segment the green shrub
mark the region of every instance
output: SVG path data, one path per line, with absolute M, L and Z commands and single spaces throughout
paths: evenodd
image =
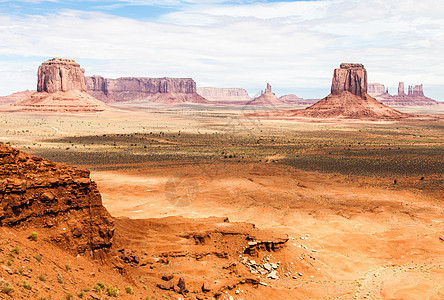
M 38 278 L 42 281 L 44 281 L 42 282 L 46 281 L 46 277 L 42 274 L 41 275 L 40 274 Z
M 36 232 L 32 232 L 28 237 L 29 240 L 32 241 L 37 241 L 38 237 L 37 233 Z
M 134 294 L 134 292 L 131 286 L 127 286 L 125 289 L 126 293 L 129 294 Z
M 43 255 L 39 254 L 33 257 L 39 262 L 41 261 L 42 257 L 42 256 Z
M 16 255 L 20 254 L 21 250 L 18 246 L 16 246 L 11 250 L 11 254 L 18 254 Z
M 32 290 L 32 285 L 26 281 L 23 282 L 23 287 L 28 290 Z
M 110 285 L 108 285 L 107 288 L 107 294 L 112 297 L 117 297 L 119 292 L 118 286 L 114 287 Z
M 73 295 L 71 293 L 67 293 L 66 298 L 68 300 L 69 300 L 73 299 Z
M 99 281 L 98 283 L 97 281 L 97 286 L 102 290 L 106 289 L 105 288 L 105 284 L 104 283 Z
M 84 294 L 84 292 L 82 291 L 77 294 L 77 295 L 79 298 L 83 298 Z

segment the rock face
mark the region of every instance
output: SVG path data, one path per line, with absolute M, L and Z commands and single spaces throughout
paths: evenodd
M 203 97 L 211 101 L 220 101 L 224 102 L 224 101 L 228 102 L 237 101 L 247 101 L 251 100 L 246 90 L 241 88 L 219 88 L 205 87 L 197 88 L 197 93 Z
M 422 84 L 413 86 L 409 85 L 407 95 L 405 92 L 405 87 L 404 82 L 399 82 L 398 87 L 398 95 L 390 95 L 387 91 L 384 93 L 378 93 L 378 91 L 369 89 L 369 94 L 375 98 L 382 103 L 392 107 L 419 107 L 439 105 L 441 104 L 439 102 L 425 96 L 424 93 Z M 371 85 L 369 83 L 369 88 Z
M 193 103 L 209 103 L 209 101 L 197 94 L 196 84 L 194 80 L 190 78 L 155 78 L 131 77 L 114 79 L 110 79 L 99 76 L 85 77 L 87 89 L 89 94 L 105 102 L 148 101 L 146 102 L 170 103 L 176 99 L 178 103 L 188 102 Z
M 60 112 L 62 113 L 67 112 L 71 113 L 76 112 L 98 112 L 112 109 L 104 103 L 92 97 L 86 93 L 86 87 L 84 79 L 84 70 L 73 60 L 69 59 L 53 58 L 43 63 L 38 70 L 38 75 L 37 92 L 30 95 L 19 101 L 12 104 L 10 109 L 15 111 Z
M 346 91 L 350 93 L 359 97 L 364 98 L 367 93 L 367 72 L 362 64 L 348 63 L 342 63 L 339 69 L 335 69 L 333 76 L 331 90 L 331 95 L 340 95 L 341 93 Z
M 84 77 L 85 70 L 80 68 L 80 65 L 71 59 L 53 58 L 43 63 L 38 69 L 38 78 L 37 91 L 42 92 L 53 93 L 59 91 L 65 92 L 75 90 L 86 92 L 86 87 Z
M 42 236 L 56 242 L 60 246 L 75 253 L 82 253 L 88 251 L 104 250 L 110 248 L 112 244 L 114 228 L 113 219 L 102 204 L 101 197 L 96 185 L 89 177 L 89 171 L 49 161 L 20 151 L 0 143 L 0 226 L 29 226 L 41 228 L 40 232 L 45 232 Z

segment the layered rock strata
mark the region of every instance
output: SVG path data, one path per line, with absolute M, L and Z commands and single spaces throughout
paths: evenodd
M 102 204 L 101 196 L 96 185 L 90 178 L 88 171 L 58 163 L 53 162 L 22 152 L 0 143 L 0 226 L 26 226 L 42 229 L 37 230 L 41 238 L 48 238 L 69 251 L 76 253 L 83 253 L 89 251 L 104 250 L 110 248 L 112 244 L 114 228 L 113 219 Z
M 130 77 L 114 79 L 110 79 L 99 76 L 85 77 L 87 89 L 89 94 L 105 102 L 118 102 L 141 101 L 163 103 L 182 103 L 186 102 L 195 103 L 209 103 L 208 100 L 197 94 L 196 82 L 190 78 L 158 78 Z

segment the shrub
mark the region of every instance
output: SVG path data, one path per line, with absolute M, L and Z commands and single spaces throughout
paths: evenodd
M 67 264 L 65 265 L 66 271 L 70 271 L 71 267 L 69 264 Z
M 18 246 L 16 246 L 11 250 L 11 254 L 18 254 L 16 255 L 20 254 L 21 250 Z
M 39 262 L 41 261 L 42 257 L 42 256 L 43 255 L 39 254 L 33 257 Z
M 41 275 L 40 274 L 38 278 L 42 281 L 44 281 L 42 282 L 46 281 L 46 277 L 42 274 Z
M 3 279 L 0 279 L 0 292 L 8 295 L 14 291 L 14 289 L 12 285 L 7 281 Z
M 66 296 L 66 299 L 69 300 L 73 299 L 73 295 L 70 293 L 69 292 Z
M 83 298 L 84 294 L 84 292 L 82 291 L 77 294 L 77 295 L 79 298 Z
M 98 283 L 97 281 L 97 286 L 102 290 L 106 289 L 105 288 L 105 284 L 104 283 L 99 281 Z
M 32 290 L 32 285 L 26 281 L 23 282 L 23 287 L 28 290 Z
M 57 280 L 59 283 L 63 283 L 63 276 L 59 273 L 57 273 Z
M 108 285 L 107 288 L 107 292 L 109 296 L 113 297 L 117 297 L 119 292 L 118 286 L 114 287 L 110 285 Z
M 37 241 L 38 237 L 37 233 L 36 232 L 32 232 L 28 237 L 29 240 L 32 241 Z
M 134 294 L 134 292 L 131 286 L 127 286 L 125 289 L 126 293 L 129 294 Z

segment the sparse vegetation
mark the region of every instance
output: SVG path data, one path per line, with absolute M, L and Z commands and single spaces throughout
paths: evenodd
M 21 250 L 18 246 L 16 246 L 11 250 L 11 254 L 16 254 L 16 255 L 20 254 Z
M 28 290 L 32 290 L 32 286 L 29 282 L 25 281 L 23 281 L 23 287 Z
M 129 294 L 134 294 L 134 291 L 132 287 L 131 286 L 127 286 L 125 289 L 126 293 Z
M 112 285 L 108 285 L 107 288 L 107 294 L 112 297 L 117 297 L 119 292 L 119 290 L 117 286 L 113 287 Z
M 37 233 L 36 232 L 32 232 L 28 237 L 29 240 L 33 241 L 37 241 L 38 237 Z
M 58 271 L 57 275 L 57 279 L 58 283 L 61 283 L 62 284 L 64 280 L 63 279 L 62 273 L 61 275 Z

